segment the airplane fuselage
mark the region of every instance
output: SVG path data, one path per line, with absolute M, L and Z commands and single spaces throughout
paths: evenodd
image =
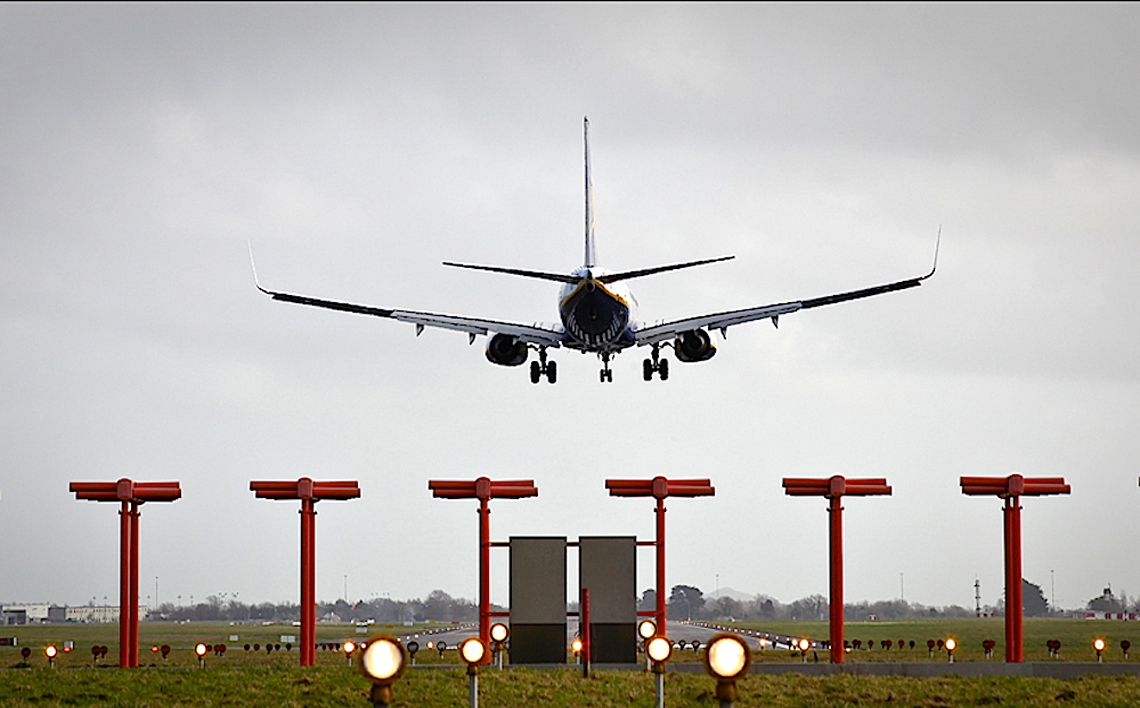
M 629 289 L 622 282 L 603 284 L 596 279 L 609 273 L 605 269 L 581 267 L 571 274 L 580 280 L 575 283 L 564 283 L 559 296 L 559 314 L 568 339 L 566 346 L 584 351 L 600 353 L 617 351 L 637 343 L 631 329 L 635 316 L 637 304 Z

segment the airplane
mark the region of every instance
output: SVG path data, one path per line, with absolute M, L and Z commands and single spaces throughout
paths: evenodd
M 595 254 L 594 219 L 588 131 L 589 120 L 584 118 L 585 170 L 585 255 L 583 265 L 568 274 L 544 272 L 512 268 L 444 262 L 445 266 L 493 272 L 562 283 L 558 298 L 559 323 L 528 324 L 408 310 L 373 307 L 267 290 L 258 280 L 250 245 L 251 262 L 256 287 L 275 300 L 391 319 L 414 324 L 417 337 L 426 326 L 466 332 L 472 345 L 477 336 L 488 336 L 485 355 L 490 363 L 510 367 L 524 365 L 531 351 L 537 352 L 538 361 L 530 361 L 530 382 L 537 384 L 544 378 L 552 385 L 557 381 L 557 362 L 548 358 L 548 349 L 564 348 L 597 355 L 601 361 L 600 382 L 613 382 L 610 364 L 616 354 L 630 347 L 650 346 L 650 354 L 643 362 L 643 380 L 651 381 L 655 373 L 662 382 L 669 378 L 669 360 L 662 356 L 662 348 L 672 348 L 677 361 L 688 363 L 707 361 L 717 352 L 709 332 L 718 330 L 725 339 L 728 327 L 769 318 L 778 329 L 779 317 L 803 310 L 915 287 L 935 274 L 942 229 L 936 242 L 933 267 L 927 275 L 842 293 L 696 316 L 659 323 L 641 322 L 637 316 L 637 303 L 624 281 L 654 274 L 734 259 L 733 255 L 613 273 L 597 265 Z

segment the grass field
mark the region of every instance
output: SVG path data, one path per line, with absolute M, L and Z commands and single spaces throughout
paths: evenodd
M 244 643 L 278 643 L 282 634 L 299 634 L 295 627 L 230 626 L 225 624 L 172 625 L 140 624 L 140 663 L 163 669 L 92 670 L 91 644 L 106 644 L 109 648 L 106 664 L 117 665 L 117 625 L 59 626 L 4 628 L 0 636 L 16 636 L 33 651 L 30 670 L 7 669 L 21 662 L 18 648 L 0 647 L 0 706 L 66 706 L 108 704 L 139 706 L 368 706 L 368 682 L 337 652 L 317 651 L 317 667 L 299 669 L 297 650 L 268 653 L 241 650 Z M 1140 677 L 1089 676 L 1073 680 L 994 678 L 819 677 L 753 675 L 739 681 L 738 707 L 865 706 L 942 708 L 949 706 L 1140 706 Z M 512 707 L 543 703 L 549 708 L 653 706 L 653 677 L 639 671 L 599 671 L 587 681 L 574 669 L 552 671 L 484 669 L 480 676 L 480 703 L 487 707 Z M 930 660 L 925 647 L 926 638 L 954 636 L 963 644 L 963 659 L 982 660 L 980 642 L 988 636 L 998 641 L 997 660 L 1001 660 L 1001 619 L 936 621 L 849 623 L 848 638 L 916 640 L 916 650 L 865 651 L 848 654 L 849 661 L 945 661 L 945 654 Z M 1111 640 L 1107 661 L 1122 661 L 1118 638 L 1127 638 L 1128 624 L 1066 620 L 1025 621 L 1027 660 L 1046 660 L 1045 640 L 1061 639 L 1063 659 L 1096 661 L 1089 646 L 1094 635 Z M 438 708 L 467 705 L 467 678 L 461 669 L 411 670 L 395 686 L 396 705 Z M 670 673 L 666 678 L 666 705 L 715 707 L 715 684 L 706 675 Z M 826 636 L 826 623 L 764 624 L 763 630 L 821 638 Z M 198 670 L 191 646 L 198 641 L 228 644 L 225 657 L 207 656 L 205 670 Z M 42 650 L 47 643 L 61 644 L 66 638 L 75 642 L 76 650 L 48 670 Z M 356 636 L 351 625 L 318 626 L 318 643 Z M 168 643 L 173 649 L 165 662 L 148 647 Z M 418 664 L 439 660 L 435 652 L 421 651 Z M 767 652 L 777 660 L 788 661 L 788 652 Z M 397 633 L 407 628 L 378 626 L 373 629 Z M 453 653 L 444 661 L 455 662 Z
M 845 639 L 850 642 L 860 639 L 865 649 L 848 653 L 846 661 L 946 661 L 946 655 L 936 650 L 933 660 L 928 654 L 927 641 L 954 637 L 959 647 L 955 653 L 955 661 L 985 661 L 982 641 L 990 638 L 996 642 L 992 661 L 1004 661 L 1004 620 L 1000 618 L 977 619 L 942 619 L 895 621 L 849 622 L 845 624 Z M 1140 661 L 1140 623 L 1117 621 L 1094 621 L 1041 618 L 1026 618 L 1023 622 L 1023 645 L 1025 661 L 1046 661 L 1050 659 L 1046 642 L 1053 639 L 1061 642 L 1060 659 L 1068 661 L 1096 661 L 1096 654 L 1092 647 L 1095 638 L 1103 638 L 1109 647 L 1102 656 L 1105 661 L 1125 661 L 1119 642 L 1127 639 L 1133 646 L 1127 661 Z M 791 622 L 745 623 L 732 623 L 734 627 L 826 640 L 829 632 L 827 622 Z M 757 660 L 788 661 L 789 652 L 767 652 L 757 656 Z M 882 641 L 890 638 L 893 645 L 890 650 L 882 649 Z M 907 649 L 900 651 L 897 645 L 899 640 L 905 640 Z M 866 650 L 869 639 L 875 642 L 875 650 Z M 911 640 L 916 643 L 913 650 L 908 647 Z

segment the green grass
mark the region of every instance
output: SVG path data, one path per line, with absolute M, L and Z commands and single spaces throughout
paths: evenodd
M 273 707 L 369 706 L 367 682 L 353 669 L 323 666 L 312 668 L 211 668 L 204 670 L 50 670 L 0 671 L 0 706 L 55 706 L 100 705 L 210 708 L 214 706 Z M 935 708 L 978 706 L 1015 706 L 1120 707 L 1140 705 L 1140 678 L 1088 677 L 1069 681 L 1004 677 L 982 679 L 827 676 L 816 677 L 756 675 L 739 681 L 737 707 L 782 708 L 816 706 L 917 706 Z M 489 708 L 541 705 L 551 708 L 621 708 L 653 705 L 653 678 L 644 672 L 597 672 L 588 680 L 574 670 L 542 671 L 516 669 L 508 671 L 485 670 L 480 676 L 480 704 Z M 394 687 L 395 705 L 425 708 L 466 706 L 468 680 L 460 668 L 408 672 Z M 702 674 L 669 674 L 665 680 L 667 706 L 717 706 L 714 681 Z
M 90 645 L 105 644 L 110 648 L 105 664 L 117 665 L 117 625 L 78 625 L 2 628 L 0 636 L 16 636 L 33 651 L 30 670 L 6 669 L 20 663 L 19 647 L 0 649 L 0 707 L 97 705 L 210 707 L 217 706 L 368 706 L 368 682 L 337 652 L 317 651 L 317 667 L 301 670 L 296 648 L 291 652 L 243 652 L 240 645 L 280 641 L 280 634 L 299 634 L 298 628 L 284 626 L 140 624 L 140 663 L 161 668 L 132 670 L 92 669 Z M 932 678 L 831 676 L 753 675 L 740 680 L 737 707 L 864 706 L 941 708 L 963 706 L 1140 706 L 1140 677 L 1090 676 L 1072 680 L 1010 678 Z M 542 705 L 546 708 L 652 706 L 653 677 L 641 671 L 600 671 L 586 681 L 575 668 L 553 671 L 484 669 L 480 676 L 480 704 L 489 708 Z M 847 661 L 945 661 L 944 654 L 930 660 L 924 645 L 927 638 L 954 636 L 962 643 L 961 659 L 981 660 L 980 642 L 989 636 L 999 642 L 995 661 L 1001 661 L 1001 619 L 849 623 L 847 638 L 914 640 L 922 649 L 852 652 Z M 1045 640 L 1061 639 L 1063 659 L 1096 661 L 1090 647 L 1094 635 L 1111 641 L 1106 661 L 1122 661 L 1118 644 L 1133 624 L 1071 620 L 1025 620 L 1026 660 L 1046 660 Z M 461 669 L 409 670 L 395 686 L 395 705 L 440 708 L 467 705 L 467 678 Z M 666 705 L 716 707 L 715 683 L 704 674 L 669 674 L 666 678 Z M 763 630 L 825 638 L 826 623 L 765 623 Z M 207 657 L 205 670 L 199 670 L 191 647 L 198 641 L 229 644 L 225 657 Z M 48 669 L 41 649 L 50 642 L 60 645 L 65 638 L 76 642 L 76 651 L 57 660 L 55 669 Z M 351 625 L 321 625 L 317 633 L 318 642 L 357 637 Z M 173 650 L 167 662 L 149 652 L 149 646 L 168 642 Z M 788 652 L 767 652 L 756 660 L 790 660 Z M 439 662 L 437 653 L 420 650 L 418 664 Z M 370 628 L 395 634 L 405 632 L 404 626 Z M 696 660 L 691 651 L 683 652 L 684 660 Z M 455 663 L 454 652 L 448 652 L 447 662 Z M 228 637 L 239 634 L 237 646 Z
M 850 642 L 859 638 L 865 649 L 846 654 L 846 661 L 946 661 L 946 654 L 936 649 L 932 660 L 926 645 L 927 641 L 954 637 L 959 646 L 955 653 L 955 661 L 985 661 L 982 640 L 991 639 L 997 643 L 991 661 L 1004 661 L 1004 620 L 1000 618 L 977 619 L 941 619 L 894 621 L 849 622 L 845 624 L 845 638 Z M 1049 661 L 1046 642 L 1052 639 L 1061 641 L 1060 659 L 1067 661 L 1096 661 L 1096 654 L 1092 647 L 1094 638 L 1104 638 L 1108 647 L 1103 656 L 1104 661 L 1124 661 L 1120 640 L 1129 640 L 1133 646 L 1129 653 L 1129 662 L 1140 661 L 1140 627 L 1138 623 L 1041 618 L 1026 618 L 1023 622 L 1023 648 L 1025 661 Z M 743 623 L 732 624 L 736 627 L 825 640 L 828 636 L 828 622 L 793 622 Z M 773 652 L 757 654 L 756 659 L 764 661 L 788 661 L 789 652 Z M 889 650 L 880 649 L 883 639 L 890 639 L 895 645 Z M 896 647 L 900 638 L 908 642 L 908 648 L 902 652 Z M 867 640 L 875 640 L 875 650 L 866 650 Z M 915 650 L 909 649 L 909 640 L 915 640 Z

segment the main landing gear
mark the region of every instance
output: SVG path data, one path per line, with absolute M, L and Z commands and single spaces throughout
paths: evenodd
M 643 361 L 643 377 L 645 381 L 651 381 L 655 372 L 659 375 L 661 381 L 667 380 L 669 375 L 669 360 L 660 357 L 660 345 L 654 344 L 652 347 L 652 356 Z
M 555 361 L 547 361 L 546 347 L 539 347 L 539 361 L 532 361 L 530 369 L 530 379 L 533 384 L 537 384 L 545 376 L 549 384 L 556 384 L 557 376 L 557 365 Z

